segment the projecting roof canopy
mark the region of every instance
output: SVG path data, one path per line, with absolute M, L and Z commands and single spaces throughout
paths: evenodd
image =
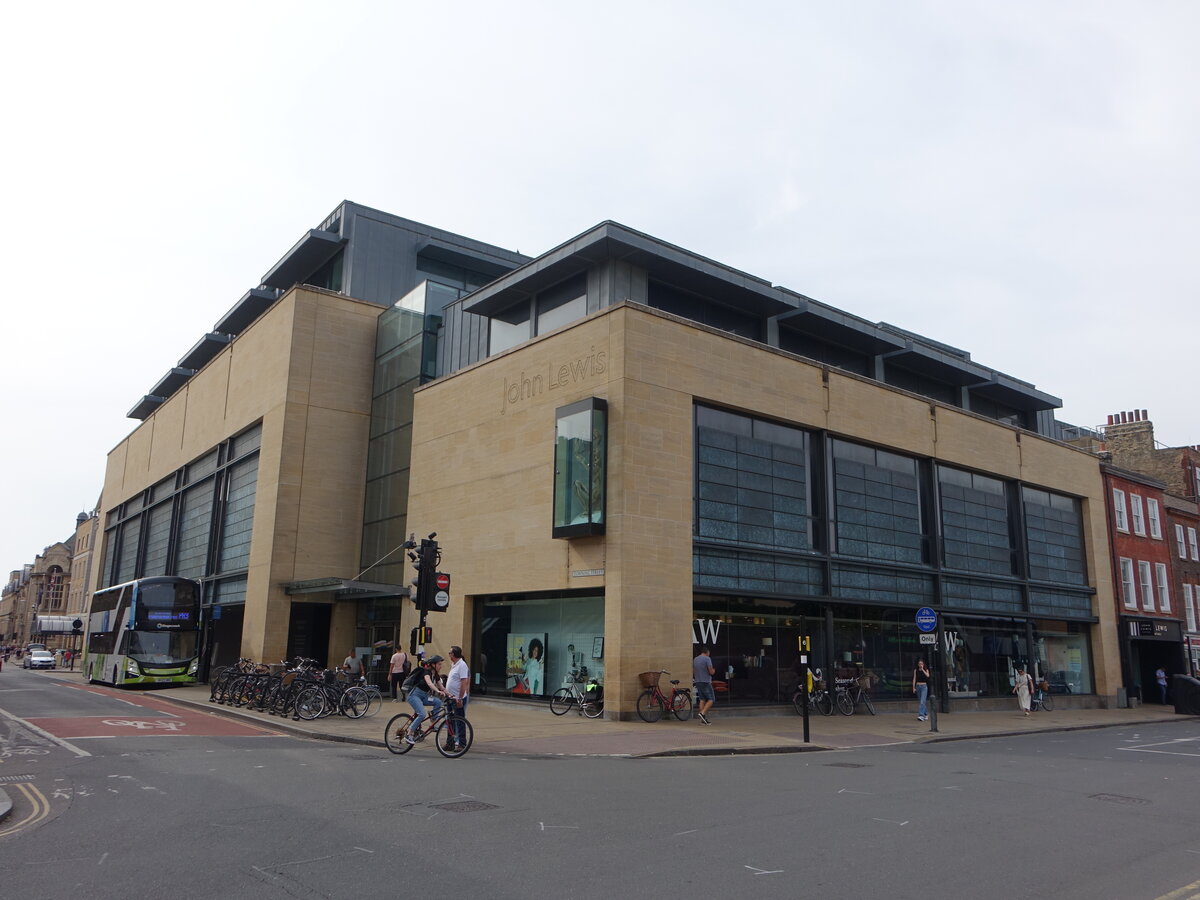
M 766 281 L 728 267 L 613 222 L 605 222 L 503 276 L 467 297 L 463 309 L 474 314 L 492 316 L 537 293 L 602 262 L 617 260 L 645 269 L 651 279 L 757 315 L 776 315 L 795 308 L 784 294 Z

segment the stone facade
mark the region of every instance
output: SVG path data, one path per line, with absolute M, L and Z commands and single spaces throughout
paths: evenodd
M 353 576 L 358 570 L 376 322 L 382 307 L 307 286 L 290 290 L 109 453 L 100 511 L 111 511 L 257 422 L 262 430 L 241 646 L 237 655 L 277 661 L 286 654 L 290 610 L 293 602 L 283 585 L 306 579 Z M 338 659 L 353 642 L 354 603 L 335 605 L 330 636 L 330 659 Z M 101 587 L 102 566 L 95 566 L 90 589 Z
M 1094 589 L 1092 641 L 1097 693 L 1113 699 L 1120 681 L 1103 489 L 1097 458 L 1083 451 L 661 312 L 625 302 L 428 385 L 416 393 L 409 517 L 417 532 L 436 530 L 454 577 L 452 610 L 435 622 L 446 636 L 434 641 L 439 648 L 461 641 L 470 655 L 470 611 L 474 596 L 587 588 L 603 591 L 607 696 L 612 714 L 629 714 L 637 693 L 636 673 L 660 667 L 686 675 L 693 651 L 693 405 L 697 400 L 832 432 L 898 450 L 1063 491 L 1082 498 L 1088 582 Z M 550 525 L 555 408 L 592 395 L 609 403 L 608 519 L 604 538 L 553 540 Z M 603 572 L 578 578 L 574 572 Z

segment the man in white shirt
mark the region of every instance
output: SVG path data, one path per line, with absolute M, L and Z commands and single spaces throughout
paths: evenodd
M 469 696 L 470 677 L 468 666 L 463 658 L 461 646 L 452 646 L 449 650 L 450 659 L 452 664 L 446 679 L 446 691 L 448 695 L 451 714 L 466 718 L 466 708 Z M 454 738 L 456 742 L 461 743 L 465 741 L 465 729 L 455 725 L 454 730 Z

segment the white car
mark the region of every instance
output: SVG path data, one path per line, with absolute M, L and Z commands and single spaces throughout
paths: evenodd
M 45 650 L 32 650 L 23 658 L 22 667 L 29 669 L 44 668 L 55 669 L 55 660 L 53 654 Z

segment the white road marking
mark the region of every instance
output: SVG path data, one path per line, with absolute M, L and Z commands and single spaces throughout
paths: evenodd
M 109 853 L 105 852 L 100 858 L 97 863 L 97 865 L 102 865 L 108 857 Z
M 90 757 L 90 753 L 76 746 L 55 736 L 35 725 L 0 708 L 0 714 L 7 718 L 20 724 L 24 727 L 49 740 L 55 744 L 71 752 L 80 757 Z
M 873 816 L 873 820 L 896 825 L 900 826 L 904 826 L 909 824 L 909 820 L 901 822 L 879 818 L 874 818 Z
M 773 874 L 778 874 L 783 872 L 785 870 L 762 870 L 752 866 L 744 865 L 745 868 L 751 869 L 754 875 Z
M 870 795 L 871 792 L 856 791 L 848 789 L 841 789 L 837 792 L 840 794 L 847 793 L 851 794 Z
M 672 836 L 679 836 L 698 832 L 698 829 L 692 829 L 690 830 L 676 833 Z
M 1200 738 L 1188 737 L 1130 747 L 1119 747 L 1118 750 L 1123 751 L 1154 753 L 1169 755 L 1176 755 L 1194 757 L 1200 757 L 1200 745 L 1194 742 L 1200 742 Z M 1151 749 L 1162 747 L 1170 747 L 1176 745 L 1194 743 L 1195 752 L 1182 752 L 1178 750 L 1164 749 Z

